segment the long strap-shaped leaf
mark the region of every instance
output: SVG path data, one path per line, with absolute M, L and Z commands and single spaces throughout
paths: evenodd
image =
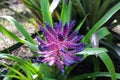
M 6 58 L 10 60 L 15 61 L 21 66 L 25 67 L 26 68 L 30 71 L 32 72 L 30 73 L 34 73 L 38 72 L 38 69 L 33 66 L 32 63 L 26 61 L 19 57 L 15 56 L 13 56 L 9 54 L 0 53 L 0 58 Z
M 3 80 L 12 80 L 16 74 L 15 72 L 10 69 L 10 71 L 9 69 Z M 14 69 L 19 71 L 20 69 L 20 68 L 17 64 L 16 62 L 12 67 L 13 69 L 14 67 Z M 15 75 L 12 77 L 13 76 L 10 77 L 9 75 Z M 2 54 L 1 52 L 0 56 Z M 4 56 L 4 55 L 3 54 L 3 56 Z
M 24 19 L 29 22 L 38 29 L 39 29 L 38 24 L 37 24 L 22 14 L 15 10 L 11 8 L 10 7 L 3 4 L 0 4 L 2 6 L 10 10 L 16 14 Z
M 12 23 L 14 26 L 15 24 L 15 26 L 23 35 L 28 41 L 34 44 L 35 44 L 34 40 L 32 38 L 23 26 L 13 18 L 10 16 L 0 16 L 1 17 L 6 19 Z
M 113 7 L 100 19 L 92 28 L 86 35 L 82 40 L 84 42 L 89 42 L 89 40 L 93 33 L 95 33 L 97 29 L 98 29 L 106 22 L 112 17 L 112 15 L 116 13 L 120 8 L 120 2 L 118 3 Z
M 98 55 L 103 62 L 107 68 L 111 76 L 111 79 L 114 80 L 118 80 L 116 79 L 116 75 L 115 71 L 114 66 L 108 54 L 107 53 L 103 53 Z
M 61 19 L 64 24 L 67 23 L 71 22 L 70 21 L 71 10 L 72 4 L 71 0 L 70 0 L 68 5 L 67 3 L 66 5 L 65 0 L 63 0 L 62 6 Z
M 4 80 L 13 80 L 13 78 L 20 80 L 22 78 L 16 75 L 2 75 L 0 76 L 7 77 L 7 78 L 2 79 Z M 11 78 L 12 79 L 10 79 L 10 78 Z
M 45 22 L 49 23 L 50 26 L 53 26 L 52 18 L 51 14 L 49 10 L 49 0 L 40 0 L 41 10 L 44 23 Z
M 41 80 L 42 76 L 43 78 L 42 73 L 38 68 L 34 67 L 32 63 L 22 59 L 22 58 L 15 56 L 10 55 L 8 54 L 0 53 L 0 58 L 6 58 L 11 60 L 17 62 L 17 67 L 18 65 L 19 69 L 22 69 L 26 74 L 27 78 L 29 78 L 29 80 L 33 80 L 31 77 L 31 75 L 33 75 L 36 74 L 34 75 L 39 74 L 39 79 Z M 12 75 L 15 73 L 10 73 L 15 71 L 11 70 L 13 71 L 10 70 L 8 75 Z M 20 71 L 18 69 L 14 68 L 14 69 Z
M 102 39 L 106 36 L 110 34 L 110 33 L 106 27 L 103 27 L 101 28 L 96 32 L 98 36 L 98 40 L 101 40 Z
M 27 71 L 27 69 L 32 73 L 37 73 L 38 70 L 34 67 L 33 66 L 32 64 L 26 61 L 19 57 L 9 55 L 5 55 L 9 58 L 8 59 L 18 62 L 16 63 L 19 63 L 20 66 L 26 68 Z
M 89 56 L 90 55 L 101 54 L 107 52 L 107 49 L 103 48 L 86 48 L 82 51 L 75 54 L 78 55 L 84 55 Z
M 87 78 L 102 77 L 111 77 L 111 75 L 107 72 L 93 72 L 95 73 L 91 73 L 79 75 L 71 78 L 68 80 L 83 80 Z M 117 73 L 114 75 L 118 78 L 116 79 L 120 79 L 120 74 L 118 73 Z
M 88 15 L 88 13 L 81 22 L 77 27 L 76 30 L 80 30 L 80 29 L 85 21 Z
M 87 48 L 81 52 L 75 54 L 80 55 L 80 54 L 87 55 L 95 55 L 97 53 L 100 58 L 104 63 L 108 70 L 111 76 L 112 80 L 116 80 L 115 70 L 112 62 L 110 58 L 106 52 L 107 52 L 107 50 L 103 48 L 93 48 L 89 49 L 91 48 Z
M 7 36 L 17 41 L 22 43 L 27 44 L 32 51 L 39 51 L 39 50 L 36 45 L 30 42 L 20 38 L 13 33 L 4 28 L 1 24 L 0 27 L 0 31 Z M 34 55 L 36 55 L 35 53 Z
M 10 69 L 21 77 L 21 79 L 19 80 L 28 80 L 24 75 L 15 69 L 4 64 L 2 65 Z
M 23 39 L 18 37 L 14 34 L 6 29 L 0 24 L 0 31 L 7 36 L 17 41 L 22 43 L 26 43 Z

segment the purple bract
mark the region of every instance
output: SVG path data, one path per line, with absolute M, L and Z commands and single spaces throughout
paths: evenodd
M 66 4 L 70 3 L 69 2 L 69 0 L 65 0 Z
M 55 23 L 54 27 L 53 28 L 49 25 L 46 22 L 46 28 L 44 28 L 41 26 L 40 25 L 40 30 L 43 31 L 45 38 L 45 40 L 42 39 L 37 36 L 38 37 L 36 37 L 39 43 L 40 43 L 38 47 L 39 47 L 40 52 L 36 52 L 42 55 L 39 56 L 41 57 L 38 57 L 38 61 L 39 61 L 43 63 L 48 63 L 48 65 L 53 66 L 51 65 L 56 64 L 61 71 L 64 72 L 64 65 L 68 66 L 73 64 L 77 62 L 82 60 L 82 56 L 75 56 L 74 54 L 83 50 L 86 44 L 84 43 L 80 43 L 80 42 L 83 37 L 83 35 L 78 35 L 79 32 L 76 30 L 72 32 L 73 26 L 75 25 L 75 21 L 74 20 L 69 24 L 67 24 L 63 25 L 61 21 L 59 23 Z

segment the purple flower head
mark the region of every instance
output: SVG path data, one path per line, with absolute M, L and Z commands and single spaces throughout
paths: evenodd
M 66 4 L 70 3 L 69 2 L 69 0 L 65 0 Z
M 39 58 L 38 59 L 39 61 L 44 63 L 48 63 L 49 66 L 53 66 L 51 65 L 56 64 L 60 70 L 64 73 L 64 65 L 67 66 L 71 65 L 82 60 L 82 56 L 75 56 L 74 54 L 83 50 L 86 44 L 84 43 L 80 43 L 80 42 L 83 37 L 83 35 L 78 35 L 78 33 L 80 32 L 76 31 L 71 32 L 74 25 L 75 25 L 75 21 L 74 20 L 69 24 L 67 24 L 63 25 L 61 21 L 59 23 L 55 23 L 54 27 L 53 28 L 48 24 L 46 22 L 46 28 L 44 28 L 41 26 L 40 25 L 40 30 L 42 30 L 44 34 L 45 38 L 45 40 L 40 39 L 42 38 L 36 37 L 39 43 L 40 43 L 38 47 L 39 47 L 40 51 L 41 52 L 36 52 L 40 54 L 41 54 Z

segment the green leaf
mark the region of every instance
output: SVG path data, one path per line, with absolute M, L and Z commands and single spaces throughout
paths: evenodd
M 49 10 L 49 1 L 47 0 L 40 0 L 41 10 L 44 23 L 45 22 L 49 23 L 49 24 L 52 28 L 53 25 L 52 18 L 51 14 Z
M 37 55 L 35 52 L 40 50 L 38 49 L 37 45 L 35 45 L 30 42 L 26 41 L 26 43 L 32 51 L 34 56 L 38 56 Z
M 10 16 L 0 16 L 2 18 L 4 18 L 11 22 L 14 26 L 15 24 L 15 26 L 23 35 L 28 41 L 34 44 L 35 44 L 34 40 L 32 38 L 22 25 L 13 18 Z
M 109 6 L 112 1 L 113 0 L 105 0 L 102 4 L 98 11 L 98 16 L 102 16 Z
M 19 57 L 10 55 L 11 54 L 0 54 L 1 59 L 2 58 L 5 58 L 15 61 L 21 65 L 22 66 L 28 67 L 26 68 L 30 70 L 28 71 L 31 71 L 31 73 L 36 73 L 38 70 L 34 67 L 33 66 L 31 63 L 26 61 Z
M 94 8 L 92 15 L 91 13 L 92 17 L 92 21 L 91 24 L 95 24 L 93 23 L 97 22 L 97 20 L 102 16 L 98 16 L 98 12 L 100 7 L 101 0 L 98 0 L 94 2 L 96 3 L 92 6 L 94 6 L 93 10 Z
M 28 79 L 21 73 L 17 70 L 4 64 L 1 64 L 4 66 L 8 68 L 17 74 L 21 77 L 21 80 L 30 80 Z
M 91 73 L 79 75 L 71 78 L 68 80 L 81 80 L 89 78 L 100 77 L 111 77 L 111 75 L 107 72 L 93 72 L 95 73 Z M 118 78 L 116 79 L 120 79 L 120 73 L 116 73 L 115 76 Z
M 80 30 L 80 29 L 85 21 L 88 15 L 86 15 L 82 21 L 77 27 L 76 30 Z
M 34 66 L 33 67 L 31 63 L 26 61 L 19 57 L 15 56 L 7 55 L 9 59 L 15 61 L 19 63 L 21 67 L 23 67 L 30 71 L 32 72 L 30 73 L 36 73 L 38 71 Z M 24 70 L 24 69 L 23 68 L 23 70 Z
M 97 56 L 92 56 L 93 66 L 94 64 L 94 70 L 95 72 L 99 72 L 100 68 L 99 62 L 97 58 L 95 57 Z
M 14 75 L 2 75 L 0 76 L 7 77 L 7 79 L 4 78 L 3 80 L 12 80 L 13 78 L 21 80 L 19 79 L 22 79 L 18 76 Z
M 103 53 L 108 51 L 104 48 L 85 48 L 84 50 L 78 53 L 75 54 L 80 55 L 93 55 Z
M 67 4 L 66 5 L 65 0 L 63 0 L 62 7 L 61 18 L 61 22 L 62 20 L 63 24 L 68 23 L 70 22 L 71 10 L 72 4 L 71 0 L 69 0 L 69 3 Z
M 45 77 L 45 78 L 42 79 L 44 80 L 57 80 L 55 79 L 49 78 Z
M 7 36 L 11 38 L 16 40 L 17 41 L 21 42 L 22 43 L 26 43 L 25 40 L 22 39 L 18 37 L 13 33 L 4 28 L 0 23 L 0 31 Z
M 105 36 L 110 34 L 110 33 L 106 27 L 103 27 L 96 32 L 98 37 L 98 40 L 100 40 L 104 38 Z
M 30 15 L 35 19 L 38 24 L 43 25 L 43 22 L 41 16 L 42 16 L 41 13 L 40 1 L 42 0 L 33 0 L 35 1 L 31 0 L 24 0 L 20 1 L 23 2 L 27 8 L 31 11 Z M 39 26 L 35 24 L 38 29 L 39 29 Z
M 107 53 L 103 53 L 98 55 L 103 62 L 107 68 L 111 76 L 111 79 L 113 80 L 117 80 L 116 77 L 116 75 L 113 63 L 112 62 L 112 61 Z
M 4 28 L 0 23 L 0 31 L 7 36 L 17 41 L 28 45 L 32 51 L 39 51 L 39 50 L 35 44 L 32 44 L 32 43 L 25 40 L 21 38 L 20 38 L 13 33 Z M 35 55 L 37 54 L 32 53 Z
M 117 59 L 120 61 L 120 47 L 116 45 L 113 43 L 109 43 L 106 41 L 100 41 L 100 44 L 103 46 L 108 50 L 109 50 L 110 54 L 111 54 Z
M 12 80 L 14 77 L 16 73 L 10 69 L 10 71 L 9 69 L 3 80 Z M 19 69 L 20 69 L 16 63 L 11 67 L 19 71 Z M 14 75 L 13 77 L 11 76 Z M 0 55 L 1 55 L 1 54 L 0 53 Z
M 91 56 L 94 67 L 94 72 L 99 72 L 100 70 L 100 65 L 98 59 L 97 60 L 96 56 Z M 93 80 L 96 80 L 97 77 L 94 77 Z
M 38 29 L 39 29 L 38 25 L 34 22 L 28 18 L 24 15 L 13 9 L 6 5 L 2 4 L 0 4 L 1 6 L 10 10 L 16 14 L 29 22 L 33 25 Z M 27 0 L 25 0 L 25 1 L 26 1 Z M 34 7 L 34 9 L 35 9 L 35 8 Z
M 39 68 L 35 67 L 30 61 L 24 60 L 21 58 L 16 56 L 13 56 L 8 54 L 2 54 L 2 53 L 0 54 L 0 58 L 6 58 L 11 60 L 17 62 L 17 64 L 21 70 L 22 69 L 25 73 L 27 77 L 29 80 L 33 80 L 34 77 L 33 77 L 34 75 L 38 75 L 39 79 L 42 79 L 42 72 L 41 71 L 39 71 Z M 13 75 L 14 73 L 11 73 L 11 71 L 9 72 L 9 75 Z M 39 74 L 39 75 L 38 74 Z
M 82 2 L 81 4 L 80 0 L 72 0 L 73 3 L 76 3 L 76 5 L 79 15 L 84 16 L 85 14 L 85 9 L 83 7 Z
M 118 3 L 114 6 L 101 18 L 92 28 L 85 36 L 82 40 L 82 42 L 89 42 L 89 40 L 93 33 L 94 34 L 96 31 L 97 30 L 106 22 L 120 9 L 120 5 L 119 7 L 120 3 L 120 2 Z
M 40 64 L 39 67 L 40 65 L 40 70 L 43 74 L 45 77 L 49 77 L 50 79 L 51 75 L 51 70 L 49 66 L 48 68 L 48 66 L 44 64 Z

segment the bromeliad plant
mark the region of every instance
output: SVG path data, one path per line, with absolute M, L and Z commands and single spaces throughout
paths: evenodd
M 107 50 L 104 48 L 98 48 L 99 41 L 105 37 L 106 35 L 110 34 L 106 27 L 99 28 L 111 18 L 113 14 L 119 10 L 120 8 L 116 8 L 120 3 L 119 3 L 112 8 L 97 22 L 95 24 L 86 35 L 78 35 L 82 33 L 83 32 L 79 32 L 82 26 L 86 19 L 86 17 L 83 19 L 79 25 L 75 25 L 75 20 L 71 21 L 70 17 L 71 15 L 72 4 L 71 0 L 67 3 L 63 0 L 62 3 L 62 7 L 60 19 L 61 20 L 59 23 L 55 23 L 53 27 L 53 24 L 54 20 L 52 20 L 52 16 L 49 10 L 49 1 L 47 0 L 38 0 L 34 1 L 30 0 L 23 0 L 21 1 L 26 1 L 27 6 L 35 12 L 33 13 L 35 13 L 39 14 L 42 20 L 45 24 L 42 24 L 43 26 L 40 25 L 40 29 L 43 33 L 45 35 L 39 34 L 36 38 L 40 44 L 37 46 L 34 41 L 28 33 L 20 23 L 19 23 L 13 18 L 9 16 L 1 16 L 1 17 L 6 19 L 13 23 L 26 39 L 26 40 L 22 39 L 6 29 L 1 25 L 0 26 L 0 31 L 4 34 L 13 39 L 17 41 L 28 45 L 31 50 L 33 54 L 37 59 L 33 61 L 31 59 L 27 60 L 23 60 L 22 58 L 10 55 L 11 54 L 6 54 L 2 53 L 1 52 L 0 57 L 9 59 L 15 61 L 15 64 L 11 67 L 4 64 L 1 64 L 9 69 L 9 70 L 7 74 L 0 74 L 5 78 L 2 80 L 12 80 L 13 78 L 21 80 L 80 80 L 89 78 L 96 79 L 96 78 L 101 76 L 106 77 L 111 77 L 112 80 L 115 80 L 120 79 L 120 74 L 115 72 L 114 66 L 111 59 L 110 58 L 107 53 Z M 93 60 L 94 68 L 94 72 L 70 76 L 71 73 L 77 65 L 79 63 L 87 58 L 90 55 Z M 108 70 L 108 72 L 101 72 L 98 60 L 98 57 L 102 60 Z M 39 2 L 39 9 L 38 7 L 27 3 L 32 3 L 36 4 L 36 2 Z M 37 17 L 36 15 L 36 19 L 40 17 Z M 39 22 L 37 21 L 39 25 L 40 23 Z M 41 11 L 40 12 L 40 13 L 37 12 Z

